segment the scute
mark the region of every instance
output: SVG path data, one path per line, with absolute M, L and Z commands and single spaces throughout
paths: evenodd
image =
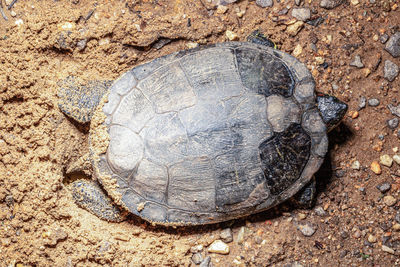
M 254 44 L 234 42 L 205 46 L 168 55 L 134 68 L 113 85 L 109 94 L 109 102 L 103 108 L 110 137 L 110 143 L 107 154 L 96 155 L 99 160 L 94 162 L 95 175 L 100 181 L 111 173 L 117 184 L 116 191 L 110 192 L 111 197 L 119 195 L 122 205 L 132 213 L 152 222 L 178 225 L 215 223 L 258 212 L 272 207 L 291 197 L 309 181 L 322 162 L 327 147 L 326 130 L 320 123 L 322 119 L 315 109 L 314 82 L 306 67 L 291 56 L 271 48 Z

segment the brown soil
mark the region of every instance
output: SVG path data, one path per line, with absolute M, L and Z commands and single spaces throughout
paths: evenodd
M 377 0 L 375 5 L 363 0 L 358 4 L 346 3 L 332 10 L 319 8 L 319 1 L 308 1 L 303 5 L 315 10 L 311 18 L 324 17 L 324 22 L 317 26 L 306 24 L 298 34 L 288 34 L 287 25 L 293 23 L 291 15 L 279 15 L 279 10 L 294 7 L 294 2 L 275 3 L 272 8 L 261 8 L 253 1 L 240 1 L 229 5 L 225 13 L 219 13 L 206 1 L 171 0 L 157 1 L 20 1 L 13 6 L 14 17 L 6 10 L 8 21 L 0 19 L 0 266 L 187 266 L 192 265 L 190 248 L 198 243 L 204 246 L 202 256 L 211 255 L 213 266 L 280 266 L 296 262 L 306 266 L 392 266 L 400 263 L 400 234 L 393 229 L 398 205 L 389 207 L 382 201 L 383 195 L 374 187 L 383 182 L 389 182 L 392 186 L 388 194 L 400 199 L 399 166 L 395 164 L 390 168 L 382 167 L 382 175 L 376 175 L 369 168 L 370 163 L 384 154 L 394 155 L 393 148 L 399 146 L 398 138 L 385 122 L 393 117 L 385 106 L 399 101 L 400 77 L 391 83 L 383 79 L 383 63 L 376 66 L 378 58 L 389 59 L 400 66 L 400 59 L 391 57 L 374 37 L 386 32 L 390 37 L 400 24 L 400 12 L 395 2 Z M 332 94 L 348 102 L 350 111 L 342 126 L 330 134 L 332 147 L 330 155 L 318 177 L 321 185 L 316 206 L 324 208 L 327 215 L 323 217 L 317 216 L 314 210 L 289 209 L 284 205 L 276 209 L 232 222 L 208 226 L 176 229 L 152 226 L 136 217 L 118 224 L 105 222 L 75 205 L 65 183 L 64 169 L 87 150 L 88 125 L 80 125 L 65 117 L 57 107 L 57 82 L 71 75 L 86 81 L 92 79 L 115 79 L 132 67 L 157 57 L 187 48 L 192 41 L 202 44 L 226 41 L 225 30 L 232 30 L 242 40 L 255 29 L 259 29 L 277 43 L 279 49 L 291 53 L 299 43 L 303 52 L 297 57 L 311 69 L 320 91 Z M 218 237 L 221 229 L 231 226 L 234 236 L 229 255 L 220 255 L 206 252 L 206 247 Z M 378 107 L 367 107 L 354 116 L 360 95 L 379 99 L 381 103 Z M 307 222 L 318 228 L 312 237 L 304 237 L 295 225 Z M 348 66 L 356 54 L 360 55 L 366 68 L 360 69 Z M 237 234 L 243 225 L 246 229 L 244 240 L 240 245 L 236 242 Z M 361 164 L 361 170 L 355 170 L 349 166 L 357 159 Z M 165 39 L 172 41 L 159 49 L 154 45 Z M 88 41 L 83 51 L 76 44 L 84 38 Z M 382 244 L 394 249 L 394 255 L 382 250 Z M 376 242 L 366 243 L 370 234 L 376 237 Z M 311 42 L 316 42 L 317 52 L 310 48 Z M 322 57 L 327 64 L 324 69 L 318 57 Z M 331 89 L 334 82 L 339 89 Z M 245 11 L 242 18 L 236 14 Z

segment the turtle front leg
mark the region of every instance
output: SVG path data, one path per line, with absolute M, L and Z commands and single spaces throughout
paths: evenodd
M 297 208 L 301 208 L 310 209 L 314 205 L 316 198 L 316 181 L 315 176 L 313 176 L 310 182 L 307 184 L 297 193 L 290 199 L 290 202 Z
M 112 222 L 119 222 L 123 221 L 126 217 L 126 212 L 125 212 L 111 200 L 111 198 L 107 195 L 96 181 L 86 180 L 82 179 L 80 180 L 74 181 L 71 185 L 72 196 L 76 204 L 82 208 L 88 211 L 102 219 Z

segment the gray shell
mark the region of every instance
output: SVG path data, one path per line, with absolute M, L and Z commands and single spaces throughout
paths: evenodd
M 232 42 L 217 44 L 179 52 L 156 59 L 129 71 L 114 83 L 102 111 L 107 115 L 106 123 L 110 137 L 110 141 L 107 153 L 100 156 L 100 161 L 95 162 L 98 171 L 95 175 L 101 183 L 103 177 L 112 176 L 117 182 L 124 206 L 131 212 L 149 221 L 164 224 L 205 224 L 223 221 L 251 214 L 268 209 L 284 201 L 299 191 L 319 168 L 327 151 L 328 142 L 325 126 L 315 104 L 314 81 L 306 67 L 295 58 L 285 53 L 271 48 L 249 43 Z

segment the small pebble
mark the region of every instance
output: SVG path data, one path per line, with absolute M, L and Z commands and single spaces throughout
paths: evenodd
M 400 55 L 400 32 L 397 32 L 391 36 L 386 44 L 385 50 L 390 53 L 393 57 L 399 57 Z
M 230 228 L 226 228 L 221 231 L 220 236 L 221 240 L 227 243 L 229 243 L 233 241 L 233 239 L 232 232 Z
M 379 184 L 376 188 L 380 191 L 380 192 L 384 194 L 384 193 L 388 192 L 391 188 L 391 184 L 387 182 Z
M 335 8 L 341 4 L 342 4 L 343 1 L 339 0 L 321 0 L 320 3 L 320 7 L 327 9 L 331 9 Z
M 293 53 L 292 51 L 293 56 L 297 57 L 301 55 L 302 51 L 302 47 L 301 44 L 297 44 L 297 45 L 293 51 Z
M 17 15 L 15 11 L 12 10 L 10 13 L 11 16 L 14 17 Z
M 395 162 L 400 165 L 400 155 L 396 154 L 392 157 Z
M 393 196 L 389 195 L 388 195 L 384 197 L 383 200 L 386 205 L 390 207 L 391 206 L 395 205 L 397 201 Z
M 396 231 L 400 231 L 400 224 L 398 223 L 395 224 L 391 227 Z
M 368 237 L 368 242 L 373 243 L 377 242 L 377 238 L 373 235 L 370 234 Z
M 349 65 L 352 66 L 359 68 L 363 68 L 364 66 L 364 64 L 362 63 L 360 55 L 356 55 L 353 60 Z
M 394 119 L 387 120 L 387 124 L 389 128 L 393 130 L 397 128 L 399 124 L 399 119 L 397 118 L 392 118 Z
M 363 96 L 361 96 L 359 100 L 359 102 L 358 109 L 360 110 L 366 107 L 366 105 L 367 99 Z
M 381 172 L 381 168 L 378 162 L 376 161 L 374 161 L 372 162 L 370 167 L 373 172 L 378 175 L 381 174 L 382 170 Z
M 394 79 L 398 76 L 399 72 L 399 68 L 396 64 L 389 60 L 385 60 L 384 69 L 384 78 L 390 82 L 394 81 Z M 400 40 L 399 41 L 400 43 Z
M 228 7 L 223 5 L 218 5 L 216 12 L 218 14 L 222 14 L 226 13 L 226 12 L 228 9 Z
M 356 170 L 360 170 L 360 162 L 356 160 L 356 161 L 353 162 L 351 166 L 351 168 Z
M 387 246 L 383 245 L 382 246 L 382 250 L 385 252 L 387 252 L 391 254 L 394 254 L 396 252 L 391 248 Z
M 311 12 L 309 8 L 293 8 L 291 13 L 293 17 L 299 20 L 304 22 L 310 19 L 311 17 Z
M 226 31 L 226 37 L 229 38 L 227 39 L 231 41 L 238 40 L 238 35 L 235 33 L 229 30 Z
M 209 256 L 207 256 L 201 263 L 199 267 L 210 267 L 212 266 L 211 261 L 211 257 Z
M 368 105 L 374 107 L 378 106 L 380 103 L 380 101 L 378 99 L 374 98 L 368 100 Z
M 224 255 L 229 254 L 229 246 L 227 244 L 220 240 L 215 240 L 208 248 L 208 252 L 213 253 L 222 254 Z
M 316 229 L 310 224 L 308 223 L 304 223 L 306 224 L 299 224 L 297 227 L 298 230 L 305 236 L 309 237 L 313 235 L 315 233 Z
M 256 4 L 261 7 L 265 8 L 266 7 L 272 7 L 273 5 L 273 0 L 256 0 Z
M 204 248 L 203 245 L 199 244 L 199 245 L 194 246 L 190 248 L 190 252 L 194 254 L 195 253 L 201 252 L 203 249 Z
M 296 36 L 303 27 L 304 26 L 304 22 L 302 21 L 298 21 L 288 26 L 286 30 L 287 31 L 289 35 L 294 36 Z
M 199 46 L 199 44 L 195 42 L 188 42 L 187 44 L 186 42 L 186 47 L 190 49 L 195 48 Z
M 236 241 L 238 244 L 242 244 L 244 240 L 245 230 L 245 228 L 246 227 L 242 226 L 239 231 L 239 232 L 237 236 L 237 241 Z
M 317 215 L 322 217 L 326 215 L 326 214 L 325 210 L 321 207 L 316 207 L 315 210 L 315 212 Z
M 382 44 L 384 44 L 388 41 L 389 37 L 385 32 L 384 34 L 380 35 L 379 39 Z
M 201 253 L 196 253 L 192 255 L 192 259 L 193 263 L 197 264 L 196 265 L 200 264 L 203 260 L 203 257 Z
M 391 113 L 396 116 L 399 117 L 400 117 L 400 104 L 396 106 L 395 106 L 391 104 L 390 104 L 387 106 Z
M 298 219 L 300 220 L 304 220 L 307 216 L 307 215 L 303 213 L 299 213 L 298 215 Z
M 393 160 L 389 155 L 385 154 L 383 155 L 381 155 L 380 158 L 380 164 L 381 164 L 387 167 L 391 167 L 393 163 Z

